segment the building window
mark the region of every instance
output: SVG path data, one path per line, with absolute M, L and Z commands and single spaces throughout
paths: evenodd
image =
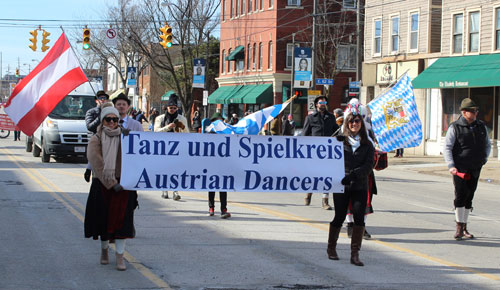
M 381 41 L 382 25 L 382 21 L 380 20 L 375 20 L 374 25 L 374 42 L 373 46 L 374 46 L 373 50 L 374 54 L 381 54 Z
M 245 14 L 246 10 L 245 12 L 246 6 L 246 0 L 242 0 L 241 9 L 241 15 Z
M 293 45 L 292 43 L 288 43 L 287 45 L 286 56 L 286 68 L 290 68 L 292 67 L 293 49 Z
M 226 0 L 223 0 L 222 5 L 222 18 L 223 22 L 225 20 L 226 10 Z
M 498 50 L 500 49 L 500 8 L 498 8 L 496 9 L 495 18 L 496 23 L 495 25 L 496 29 L 495 38 L 495 49 Z
M 261 10 L 265 9 L 264 8 L 263 4 L 263 0 L 259 0 L 259 5 Z
M 269 43 L 268 63 L 268 69 L 272 69 L 273 61 L 273 45 L 271 40 Z
M 253 0 L 255 1 L 254 4 L 254 10 L 257 11 L 258 9 L 258 0 Z
M 230 14 L 230 18 L 233 18 L 234 2 L 236 0 L 231 0 Z
M 269 8 L 272 8 L 274 5 L 274 0 L 269 0 Z
M 287 0 L 287 6 L 300 6 L 300 0 Z
M 418 38 L 419 22 L 419 18 L 418 20 L 419 14 L 417 13 L 414 13 L 410 14 L 410 50 L 418 50 Z
M 232 72 L 232 68 L 231 61 L 228 61 L 228 73 L 231 73 Z M 231 53 L 231 49 L 229 49 L 228 52 L 228 57 Z
M 259 62 L 258 67 L 261 71 L 262 70 L 263 56 L 263 46 L 262 41 L 259 45 Z
M 399 17 L 392 17 L 391 22 L 391 52 L 397 52 L 399 49 Z
M 479 25 L 480 19 L 479 21 L 480 13 L 478 12 L 471 12 L 469 15 L 469 52 L 478 52 L 479 48 Z
M 247 49 L 247 70 L 250 70 L 251 66 L 251 44 L 248 44 Z
M 224 73 L 225 73 L 226 62 L 225 57 L 225 50 L 222 50 L 222 67 L 221 72 Z
M 253 48 L 253 64 L 252 69 L 255 70 L 256 68 L 256 64 L 257 58 L 256 60 L 257 54 L 255 53 L 257 53 L 256 49 L 257 51 L 256 43 L 254 43 Z
M 462 53 L 463 41 L 463 14 L 457 14 L 453 16 L 453 53 Z
M 245 66 L 244 65 L 244 59 L 239 59 L 237 62 L 237 70 L 240 71 L 244 71 Z
M 338 70 L 341 70 L 356 69 L 356 46 L 354 45 L 340 45 L 337 50 L 337 54 L 336 65 Z
M 346 9 L 355 9 L 356 7 L 356 0 L 343 0 L 343 8 Z
M 236 1 L 235 12 L 235 16 L 238 16 L 240 11 L 239 12 L 240 6 L 240 0 L 234 0 Z
M 251 13 L 252 11 L 252 0 L 248 0 L 248 13 Z

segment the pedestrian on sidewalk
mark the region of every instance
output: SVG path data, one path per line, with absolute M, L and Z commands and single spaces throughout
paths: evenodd
M 330 137 L 338 130 L 339 126 L 337 125 L 335 117 L 332 113 L 328 112 L 328 108 L 327 106 L 328 102 L 326 96 L 319 96 L 315 98 L 314 103 L 317 111 L 307 116 L 305 120 L 303 129 L 302 134 L 304 136 L 323 136 Z M 322 208 L 326 210 L 332 210 L 332 208 L 328 202 L 328 193 L 324 193 L 322 200 Z M 305 199 L 305 205 L 307 206 L 311 204 L 312 193 L 307 193 Z
M 351 241 L 351 257 L 350 262 L 355 265 L 360 266 L 364 265 L 359 258 L 359 253 L 363 238 L 365 227 L 364 217 L 367 204 L 368 190 L 368 176 L 372 172 L 374 159 L 374 147 L 368 136 L 364 122 L 359 110 L 359 106 L 354 106 L 346 116 L 343 128 L 344 146 L 345 177 L 340 181 L 345 187 L 344 193 L 334 193 L 333 196 L 335 211 L 335 215 L 333 220 L 330 224 L 327 250 L 328 258 L 334 260 L 338 260 L 339 258 L 336 251 L 336 247 L 340 231 L 348 210 L 349 204 L 351 204 L 354 220 L 353 231 Z
M 122 128 L 118 126 L 119 122 L 119 111 L 111 105 L 102 109 L 100 116 L 101 123 L 98 127 L 96 133 L 91 139 L 88 145 L 87 156 L 93 170 L 93 177 L 89 194 L 86 205 L 84 225 L 84 233 L 86 238 L 101 239 L 101 253 L 100 264 L 109 264 L 108 249 L 110 240 L 114 240 L 116 245 L 116 268 L 121 271 L 126 270 L 125 262 L 123 257 L 125 249 L 125 239 L 135 238 L 134 217 L 134 211 L 138 204 L 136 191 L 124 190 L 120 184 L 121 160 L 120 144 Z
M 470 212 L 472 212 L 472 202 L 477 186 L 482 167 L 486 162 L 491 150 L 491 146 L 486 125 L 481 121 L 477 119 L 478 111 L 478 107 L 474 101 L 468 97 L 462 100 L 460 108 L 461 114 L 458 120 L 450 124 L 446 135 L 446 139 L 443 152 L 445 160 L 448 165 L 449 171 L 452 176 L 455 189 L 455 197 L 454 201 L 456 225 L 456 232 L 454 236 L 455 240 L 460 240 L 465 237 L 470 238 L 475 238 L 468 230 L 467 225 Z
M 176 94 L 172 94 L 169 99 L 165 113 L 159 116 L 155 119 L 154 132 L 161 132 L 184 133 L 189 133 L 188 125 L 187 120 L 184 116 L 178 113 L 178 97 Z M 176 201 L 180 200 L 181 198 L 177 191 L 173 191 L 173 195 L 172 199 Z M 162 198 L 169 199 L 168 191 L 162 191 Z

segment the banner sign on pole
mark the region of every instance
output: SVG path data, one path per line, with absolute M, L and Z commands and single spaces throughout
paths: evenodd
M 294 88 L 306 88 L 310 87 L 309 81 L 312 81 L 312 73 L 311 48 L 307 47 L 294 47 L 294 61 L 295 65 L 294 72 Z
M 194 59 L 193 72 L 193 88 L 204 88 L 205 82 L 205 59 Z
M 122 154 L 121 185 L 126 189 L 137 190 L 220 191 L 255 192 L 314 192 L 318 193 L 331 192 L 343 193 L 344 189 L 340 182 L 344 176 L 344 167 L 343 144 L 334 138 L 323 137 L 240 135 L 172 133 L 131 132 L 126 136 L 122 136 L 121 148 Z
M 137 67 L 127 67 L 127 87 L 136 87 L 137 85 Z

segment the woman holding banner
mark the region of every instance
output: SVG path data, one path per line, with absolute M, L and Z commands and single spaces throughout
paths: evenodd
M 364 265 L 359 259 L 359 251 L 361 247 L 365 227 L 364 218 L 365 210 L 367 205 L 368 189 L 368 176 L 372 171 L 374 159 L 374 148 L 372 143 L 368 137 L 366 128 L 360 110 L 359 104 L 350 106 L 346 112 L 347 115 L 343 126 L 344 146 L 345 176 L 341 182 L 345 187 L 344 193 L 333 193 L 334 198 L 335 214 L 333 221 L 330 224 L 327 253 L 330 260 L 339 260 L 336 250 L 337 242 L 343 221 L 345 220 L 349 204 L 351 204 L 354 220 L 353 232 L 351 240 L 351 263 L 358 266 Z
M 116 246 L 116 268 L 122 272 L 126 267 L 123 256 L 125 248 L 125 239 L 135 237 L 135 230 L 133 221 L 134 211 L 137 206 L 137 192 L 125 190 L 120 184 L 121 162 L 120 142 L 121 130 L 119 126 L 119 113 L 116 108 L 110 106 L 102 109 L 100 116 L 101 123 L 97 129 L 96 133 L 91 139 L 88 145 L 87 156 L 92 168 L 93 178 L 86 206 L 84 228 L 86 238 L 101 239 L 101 264 L 109 264 L 108 254 L 109 240 L 115 240 Z

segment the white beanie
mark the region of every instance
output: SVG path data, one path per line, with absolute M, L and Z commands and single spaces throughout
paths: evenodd
M 106 106 L 101 110 L 100 119 L 102 123 L 103 118 L 109 114 L 113 114 L 117 116 L 118 117 L 120 116 L 118 111 L 115 107 L 111 106 Z

